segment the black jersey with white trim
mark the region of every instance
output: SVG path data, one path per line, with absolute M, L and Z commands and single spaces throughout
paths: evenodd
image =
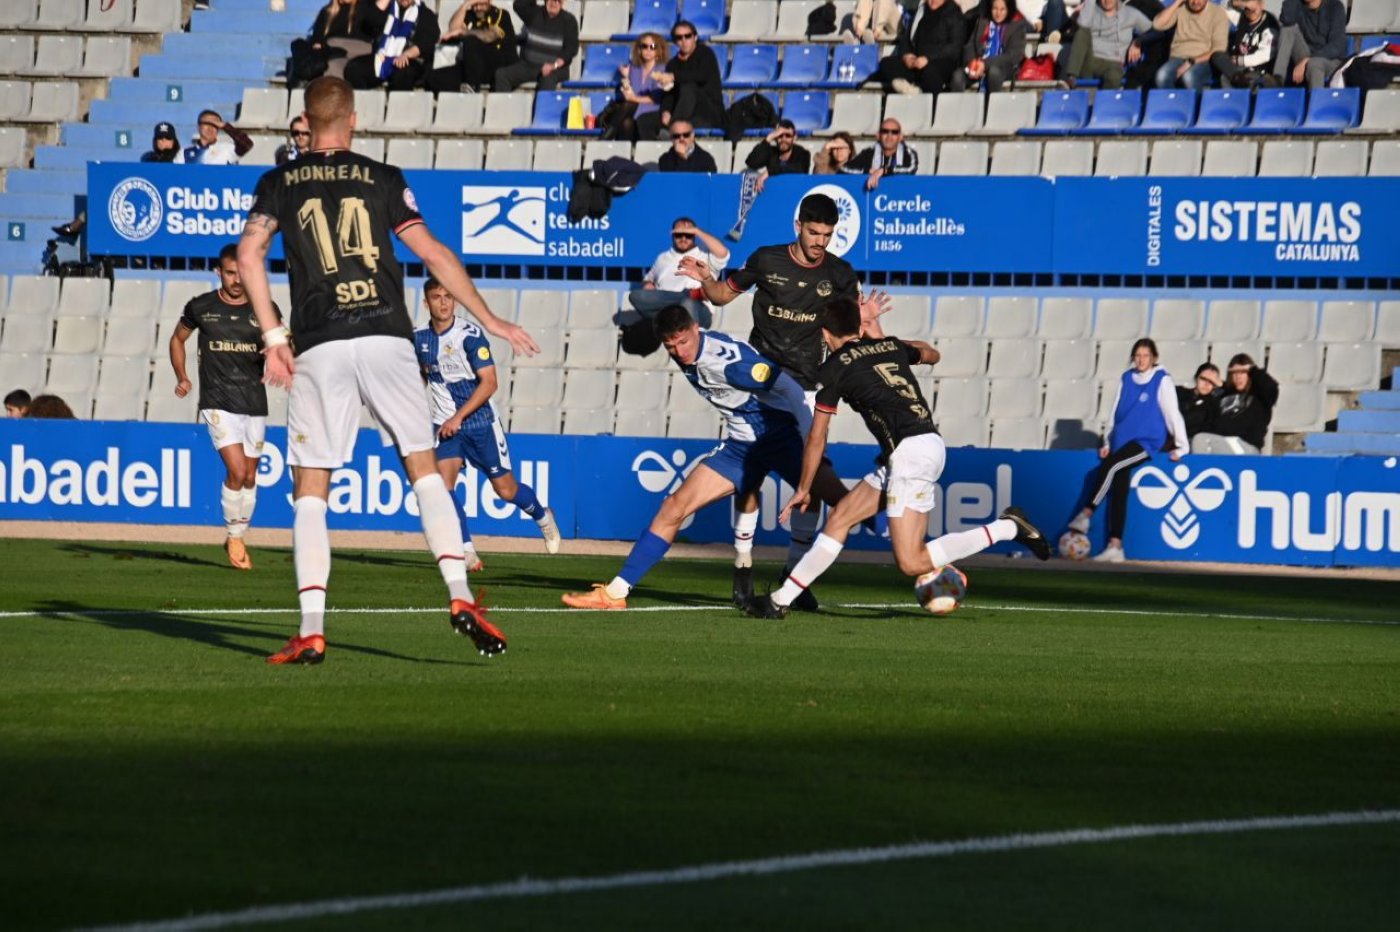
M 184 309 L 179 323 L 198 333 L 199 408 L 253 416 L 266 416 L 268 412 L 266 391 L 262 379 L 264 371 L 261 334 L 250 303 L 232 304 L 225 301 L 218 289 L 191 299 Z
M 252 213 L 274 217 L 282 236 L 292 294 L 290 329 L 297 354 L 324 342 L 373 335 L 391 335 L 413 340 L 412 322 L 405 305 L 403 271 L 394 254 L 393 235 L 423 220 L 401 170 L 345 149 L 303 154 L 297 160 L 266 172 L 258 182 Z
M 895 338 L 887 337 L 876 339 L 858 339 L 847 343 L 829 356 L 819 369 L 818 378 L 821 385 L 815 399 L 816 409 L 835 415 L 839 401 L 846 401 L 861 417 L 881 447 L 881 462 L 885 461 L 902 440 L 912 436 L 937 432 L 927 403 L 911 368 L 921 360 L 920 349 Z
M 794 256 L 794 246 L 775 245 L 760 248 L 750 255 L 742 268 L 730 272 L 727 281 L 730 287 L 741 293 L 757 285 L 753 306 L 753 329 L 748 342 L 762 354 L 776 362 L 791 374 L 805 390 L 812 390 L 818 385 L 817 371 L 825 355 L 819 320 L 820 311 L 830 299 L 837 297 L 859 298 L 858 278 L 850 264 L 829 252 L 815 265 L 805 264 Z

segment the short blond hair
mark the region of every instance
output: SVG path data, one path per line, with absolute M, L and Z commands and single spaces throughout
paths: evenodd
M 305 110 L 312 130 L 323 129 L 349 120 L 354 111 L 354 91 L 349 83 L 338 77 L 324 76 L 315 79 L 308 85 L 305 96 Z

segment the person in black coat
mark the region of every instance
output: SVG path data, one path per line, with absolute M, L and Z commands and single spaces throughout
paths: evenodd
M 515 62 L 517 55 L 517 40 L 512 20 L 507 10 L 492 5 L 490 0 L 465 0 L 451 19 L 440 41 L 444 43 L 460 43 L 456 64 L 433 70 L 428 76 L 427 86 L 430 91 L 458 91 L 463 84 L 479 90 L 489 89 L 493 84 L 496 71 L 503 66 Z
M 665 92 L 661 102 L 661 125 L 668 128 L 674 120 L 683 120 L 695 127 L 723 127 L 725 112 L 720 67 L 714 52 L 709 46 L 701 43 L 695 25 L 682 19 L 673 28 L 672 39 L 678 46 L 677 54 L 667 62 L 665 71 L 658 74 L 658 81 Z
M 902 28 L 893 54 L 882 60 L 879 67 L 879 76 L 886 90 L 906 94 L 929 93 L 936 94 L 948 88 L 950 80 L 962 65 L 967 26 L 959 6 L 951 0 L 926 0 L 908 25 Z
M 1218 412 L 1207 424 L 1205 430 L 1192 438 L 1192 453 L 1235 454 L 1259 454 L 1263 448 L 1273 409 L 1279 398 L 1279 384 L 1266 371 L 1256 365 L 1248 354 L 1240 353 L 1231 358 L 1227 371 L 1228 380 L 1219 399 Z
M 671 122 L 669 130 L 673 145 L 658 158 L 658 167 L 661 172 L 699 173 L 717 173 L 717 164 L 712 156 L 697 144 L 693 126 L 684 120 L 676 119 Z
M 1186 428 L 1188 438 L 1193 438 L 1204 430 L 1218 413 L 1222 382 L 1218 367 L 1214 363 L 1206 362 L 1199 366 L 1195 374 L 1195 382 L 1193 388 L 1176 387 L 1178 402 Z
M 441 31 L 436 14 L 420 0 L 379 0 L 376 6 L 385 12 L 385 23 L 393 21 L 395 12 L 389 6 L 396 3 L 398 18 L 405 21 L 411 16 L 416 16 L 416 21 L 401 48 L 399 41 L 381 32 L 375 43 L 374 52 L 351 59 L 345 66 L 344 79 L 356 89 L 372 89 L 385 86 L 390 90 L 411 90 L 421 84 L 430 68 Z M 379 61 L 381 50 L 395 50 L 388 76 L 381 75 Z

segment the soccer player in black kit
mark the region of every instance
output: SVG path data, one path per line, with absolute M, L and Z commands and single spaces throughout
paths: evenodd
M 817 371 L 827 351 L 821 337 L 820 312 L 827 302 L 837 298 L 860 301 L 859 280 L 850 264 L 827 249 L 840 217 L 835 201 L 825 194 L 809 194 L 799 203 L 795 242 L 762 247 L 754 251 L 742 266 L 719 281 L 706 264 L 688 257 L 680 262 L 680 271 L 698 282 L 706 300 L 717 306 L 725 306 L 751 287 L 757 287 L 753 303 L 753 329 L 748 342 L 761 354 L 779 364 L 806 391 L 810 403 L 817 386 Z M 811 546 L 820 518 L 818 510 L 793 512 L 788 572 Z M 742 504 L 735 525 L 736 540 L 752 536 L 758 518 L 756 497 Z M 878 291 L 858 307 L 861 313 L 872 318 L 887 309 L 889 297 Z M 736 566 L 735 599 L 742 602 L 752 594 L 752 586 L 747 566 Z M 818 601 L 805 589 L 794 607 L 815 611 Z
M 312 135 L 311 149 L 294 162 L 267 172 L 260 180 L 238 250 L 238 265 L 262 332 L 267 383 L 290 387 L 287 460 L 294 470 L 294 558 L 302 617 L 299 633 L 269 663 L 320 663 L 325 654 L 324 615 L 331 556 L 326 518 L 331 472 L 351 458 L 362 401 L 396 444 L 418 502 L 425 536 L 449 592 L 451 626 L 489 657 L 506 649 L 506 640 L 474 599 L 468 584 L 462 537 L 450 494 L 436 468 L 431 417 L 414 350 L 412 324 L 404 303 L 403 270 L 394 256 L 391 232 L 421 258 L 431 274 L 493 334 L 509 340 L 518 353 L 533 354 L 539 348 L 522 328 L 499 319 L 490 311 L 454 252 L 429 233 L 401 170 L 349 151 L 355 122 L 353 89 L 342 79 L 324 76 L 309 84 L 304 103 Z M 289 331 L 279 325 L 273 310 L 265 262 L 272 238 L 281 231 L 293 299 Z
M 820 327 L 830 354 L 816 374 L 821 387 L 817 394 L 813 422 L 804 451 L 801 481 L 783 514 L 808 507 L 811 483 L 822 463 L 830 421 L 842 400 L 861 416 L 880 446 L 879 465 L 842 499 L 829 515 L 824 529 L 781 587 L 766 597 L 749 599 L 744 609 L 752 616 L 782 618 L 798 595 L 836 561 L 852 528 L 876 513 L 884 497 L 892 549 L 900 571 L 917 578 L 1000 542 L 1014 540 L 1026 545 L 1041 561 L 1049 558 L 1048 542 L 1015 505 L 1007 508 L 995 522 L 927 541 L 928 513 L 935 507 L 935 487 L 945 464 L 945 448 L 910 366 L 938 363 L 940 352 L 925 343 L 884 336 L 877 321 L 863 321 L 860 307 L 851 299 L 831 301 L 821 312 Z
M 175 396 L 185 398 L 193 387 L 186 368 L 186 342 L 198 330 L 199 419 L 206 424 L 210 437 L 227 470 L 221 490 L 221 507 L 227 534 L 225 548 L 232 567 L 248 570 L 253 567 L 243 539 L 256 505 L 256 480 L 265 435 L 268 410 L 266 390 L 262 383 L 263 367 L 260 332 L 239 275 L 235 243 L 223 247 L 217 261 L 221 288 L 189 300 L 169 341 L 169 355 L 176 379 Z M 280 320 L 281 314 L 274 304 L 273 310 Z

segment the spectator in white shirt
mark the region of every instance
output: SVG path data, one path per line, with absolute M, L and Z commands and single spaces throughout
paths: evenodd
M 725 268 L 730 252 L 719 239 L 702 230 L 688 217 L 679 217 L 672 223 L 672 247 L 661 252 L 644 278 L 642 287 L 629 292 L 629 303 L 644 317 L 651 317 L 663 307 L 678 304 L 685 306 L 702 328 L 709 328 L 713 321 L 713 310 L 705 301 L 691 296 L 695 286 L 694 279 L 679 272 L 682 258 L 691 257 L 707 262 L 716 275 Z

